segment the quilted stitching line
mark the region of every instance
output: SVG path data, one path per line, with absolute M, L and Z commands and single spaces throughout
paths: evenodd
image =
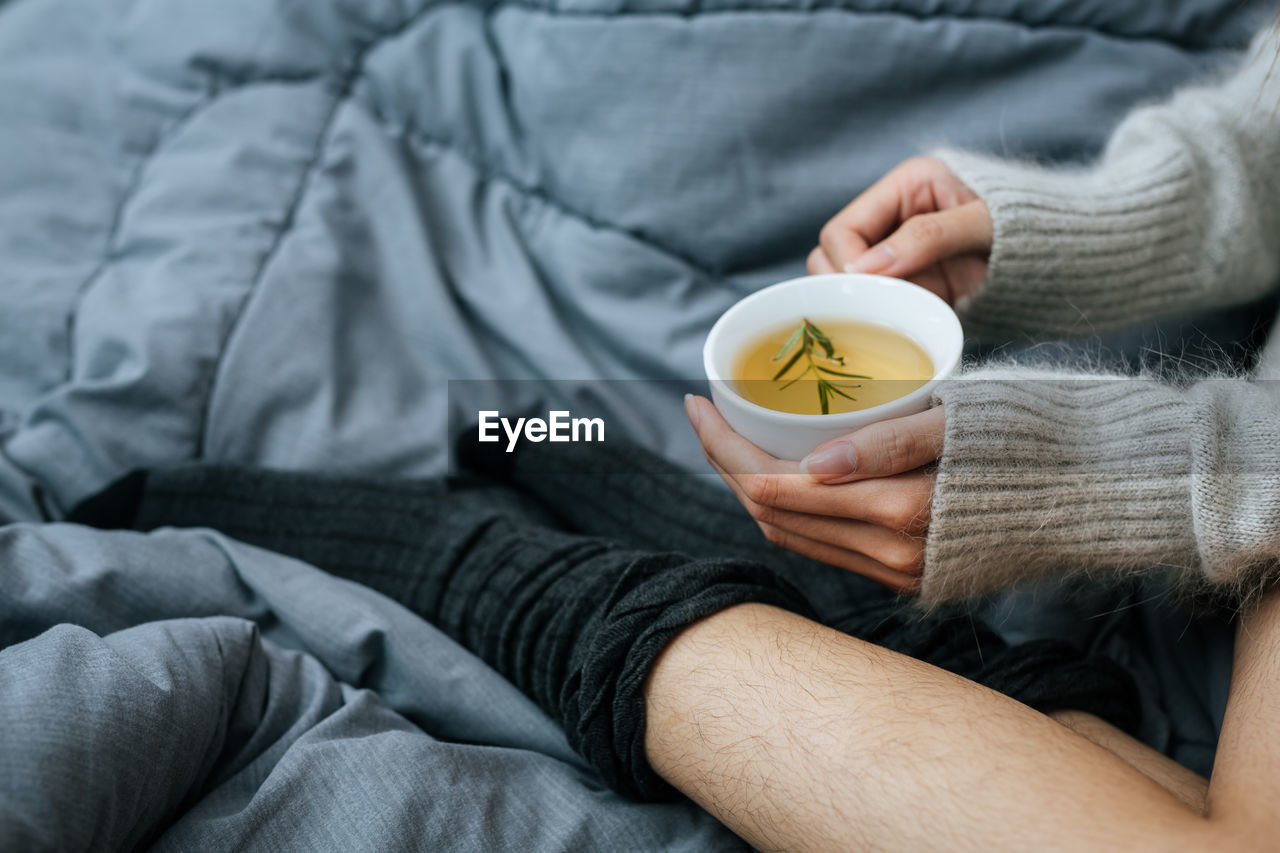
M 214 396 L 223 370 L 228 349 L 267 270 L 293 227 L 296 216 L 324 154 L 334 123 L 341 108 L 349 99 L 356 83 L 360 79 L 368 56 L 382 45 L 409 30 L 431 12 L 447 2 L 427 3 L 395 26 L 374 37 L 359 50 L 349 63 L 340 83 L 336 86 L 329 111 L 317 132 L 312 156 L 301 171 L 295 191 L 285 210 L 283 220 L 261 260 L 220 341 L 216 358 L 209 371 L 197 423 L 193 452 L 194 458 L 203 458 L 207 452 L 209 420 Z
M 294 226 L 296 215 L 311 183 L 315 171 L 327 147 L 326 142 L 338 113 L 349 96 L 351 87 L 358 74 L 353 73 L 333 97 L 331 106 L 318 132 L 311 157 L 301 171 L 295 191 L 285 210 L 283 220 L 264 254 L 219 343 L 216 358 L 209 373 L 197 422 L 197 428 L 193 454 L 197 459 L 206 456 L 208 434 L 208 423 L 213 399 L 229 345 L 240 326 L 249 304 L 256 293 L 268 267 Z
M 409 30 L 434 10 L 448 4 L 447 0 L 425 5 L 360 48 L 335 87 L 332 106 L 317 134 L 314 154 L 301 173 L 296 191 L 285 210 L 285 218 L 263 257 L 221 341 L 215 361 L 209 373 L 198 423 L 194 450 L 197 458 L 206 454 L 209 411 L 230 340 L 235 336 L 251 299 L 288 233 L 326 148 L 334 120 L 362 74 L 367 56 L 381 45 Z M 513 7 L 535 13 L 570 18 L 667 17 L 694 17 L 741 14 L 807 15 L 819 10 L 864 15 L 881 15 L 922 20 L 950 19 L 965 22 L 988 22 L 1032 29 L 1076 30 L 1122 39 L 1162 41 L 1189 50 L 1218 48 L 1197 45 L 1162 34 L 1139 35 L 1069 24 L 1033 23 L 991 16 L 944 13 L 920 14 L 907 10 L 875 8 L 842 3 L 808 9 L 732 7 L 719 9 L 675 10 L 621 10 L 610 12 L 566 10 L 522 0 L 493 4 L 486 11 L 491 14 Z M 152 147 L 139 158 L 109 222 L 102 259 L 78 288 L 67 322 L 67 382 L 73 379 L 76 316 L 85 295 L 108 267 L 127 210 L 143 184 L 149 166 L 183 127 L 223 96 L 246 86 L 264 82 L 264 78 L 253 78 L 210 93 L 157 135 Z M 402 131 L 419 142 L 452 151 L 485 179 L 500 181 L 543 204 L 594 227 L 619 232 L 673 258 L 703 275 L 711 275 L 699 263 L 647 236 L 595 218 L 577 210 L 536 187 L 526 186 L 462 146 L 416 128 L 406 128 Z
M 440 2 L 428 4 L 365 44 L 348 64 L 341 80 L 334 87 L 332 104 L 316 135 L 316 143 L 311 158 L 301 170 L 297 187 L 285 210 L 283 220 L 258 265 L 218 347 L 217 356 L 207 376 L 193 450 L 196 459 L 207 454 L 208 426 L 211 406 L 230 341 L 234 338 L 248 307 L 270 265 L 290 231 L 315 172 L 325 152 L 334 121 L 362 75 L 368 54 L 412 28 L 433 11 L 450 3 Z M 138 157 L 125 188 L 114 207 L 104 241 L 102 258 L 78 287 L 66 320 L 67 358 L 65 382 L 74 382 L 76 328 L 80 309 L 88 292 L 110 267 L 127 212 L 143 186 L 150 167 L 175 137 L 220 99 L 248 87 L 276 81 L 273 76 L 236 80 L 229 85 L 210 85 L 205 96 L 156 134 L 151 146 Z M 454 154 L 485 180 L 503 182 L 521 194 L 593 228 L 618 232 L 673 259 L 707 277 L 711 274 L 691 258 L 640 233 L 600 220 L 568 205 L 539 188 L 524 184 L 464 146 L 414 127 L 387 127 L 389 131 L 403 135 L 419 145 L 436 147 Z M 323 72 L 315 75 L 289 77 L 282 82 L 302 83 L 323 76 Z M 490 13 L 501 6 L 494 3 L 486 11 Z M 374 115 L 386 126 L 385 117 Z
M 76 289 L 65 322 L 66 350 L 67 354 L 64 381 L 68 383 L 74 379 L 75 351 L 75 335 L 79 311 L 88 293 L 110 266 L 120 235 L 126 212 L 140 191 L 149 168 L 168 146 L 170 142 L 222 97 L 255 86 L 276 83 L 304 83 L 324 76 L 323 72 L 310 75 L 264 75 L 243 79 L 230 79 L 229 85 L 220 85 L 217 73 L 210 71 L 210 82 L 206 87 L 202 98 L 160 130 L 146 150 L 142 152 L 130 173 L 125 187 L 112 211 L 102 249 L 102 257 Z
M 807 15 L 817 11 L 833 11 L 854 14 L 904 17 L 919 21 L 945 19 L 963 22 L 986 22 L 1016 26 L 1031 30 L 1044 29 L 1079 30 L 1119 39 L 1161 41 L 1189 50 L 1208 50 L 1225 48 L 1231 45 L 1206 45 L 1160 33 L 1143 34 L 1125 33 L 1105 28 L 1047 22 L 1031 22 L 994 16 L 956 13 L 919 13 L 908 10 L 883 8 L 873 4 L 838 2 L 807 9 L 741 6 L 706 9 L 699 5 L 687 10 L 646 10 L 624 9 L 606 12 L 560 9 L 554 3 L 540 4 L 531 0 L 499 0 L 488 5 L 485 15 L 490 16 L 506 8 L 516 8 L 535 13 L 567 18 L 668 17 L 692 18 L 719 15 L 752 14 Z M 66 323 L 66 335 L 68 352 L 66 381 L 71 381 L 74 367 L 74 335 L 78 308 L 86 293 L 109 266 L 112 249 L 117 240 L 125 212 L 139 190 L 149 165 L 174 137 L 192 120 L 225 94 L 247 86 L 268 82 L 273 78 L 254 78 L 249 80 L 237 80 L 224 90 L 212 86 L 206 96 L 159 134 L 150 149 L 140 157 L 114 210 L 107 231 L 102 258 L 77 289 Z M 427 4 L 396 26 L 375 38 L 362 49 L 347 71 L 339 88 L 342 97 L 346 97 L 361 73 L 365 57 L 383 43 L 410 29 L 427 14 L 446 3 Z M 521 186 L 507 175 L 498 176 L 516 188 L 536 195 L 593 226 L 606 225 L 557 202 L 541 191 Z M 424 137 L 431 143 L 455 150 L 483 174 L 496 175 L 495 171 L 479 159 L 442 139 Z M 638 234 L 623 232 L 683 260 L 688 260 Z M 286 82 L 303 82 L 306 78 L 290 77 Z
M 649 235 L 596 217 L 576 208 L 553 195 L 547 190 L 521 181 L 480 154 L 475 149 L 411 124 L 393 124 L 369 105 L 363 104 L 367 111 L 392 135 L 400 137 L 421 148 L 435 148 L 453 154 L 485 181 L 505 184 L 524 196 L 594 229 L 621 234 L 678 262 L 704 278 L 714 278 L 718 275 L 703 263 Z
M 141 188 L 147 170 L 159 152 L 198 115 L 217 99 L 215 95 L 208 95 L 181 115 L 157 134 L 152 144 L 138 159 L 131 172 L 126 186 L 113 210 L 102 249 L 102 255 L 98 262 L 76 289 L 65 323 L 66 349 L 66 367 L 64 383 L 73 382 L 76 357 L 75 335 L 80 309 L 88 293 L 110 266 L 126 211 L 134 200 Z
M 211 72 L 211 80 L 202 98 L 155 135 L 153 142 L 139 157 L 113 210 L 104 241 L 101 259 L 77 287 L 65 323 L 67 347 L 67 363 L 64 381 L 70 383 L 74 378 L 75 356 L 75 334 L 79 311 L 87 294 L 110 266 L 126 212 L 141 190 L 148 169 L 173 139 L 221 98 L 249 87 L 277 82 L 302 83 L 325 76 L 326 71 L 310 75 L 265 75 L 241 79 L 229 78 L 229 85 L 220 85 L 216 75 Z M 347 97 L 362 71 L 365 58 L 382 44 L 405 32 L 435 9 L 448 4 L 447 0 L 424 6 L 392 27 L 370 40 L 349 63 L 340 83 L 335 86 L 335 109 Z M 286 220 L 280 231 L 287 230 L 292 216 L 292 209 L 300 199 L 295 198 L 292 206 L 286 209 Z M 327 133 L 333 118 L 332 113 L 318 132 L 318 139 L 322 140 Z M 269 258 L 277 246 L 274 241 L 267 254 Z M 261 266 L 250 288 L 261 274 Z M 313 161 L 305 171 L 309 171 L 315 166 Z
M 360 52 L 335 93 L 333 103 L 319 132 L 312 156 L 303 171 L 282 223 L 258 267 L 220 345 L 217 358 L 210 374 L 209 388 L 204 394 L 195 447 L 195 458 L 204 458 L 208 452 L 210 412 L 228 349 L 267 270 L 293 226 L 295 218 L 325 152 L 333 124 L 342 106 L 348 102 L 363 72 L 365 57 L 382 44 L 410 29 L 429 13 L 448 3 L 436 3 L 423 8 L 394 29 L 373 40 Z M 525 184 L 476 153 L 473 149 L 410 125 L 393 126 L 368 104 L 361 104 L 390 133 L 401 136 L 420 146 L 436 147 L 455 155 L 485 181 L 505 183 L 524 196 L 593 228 L 618 233 L 671 258 L 703 277 L 712 278 L 714 274 L 692 258 L 646 235 L 594 217 L 563 202 L 542 189 Z M 486 11 L 490 13 L 501 6 L 496 3 Z
M 1054 21 L 1032 21 L 1020 18 L 956 11 L 922 12 L 867 3 L 834 1 L 803 8 L 761 5 L 757 8 L 749 5 L 707 8 L 698 2 L 692 9 L 628 9 L 606 10 L 566 9 L 558 7 L 553 0 L 544 5 L 530 0 L 504 0 L 497 8 L 513 8 L 554 17 L 589 19 L 638 18 L 706 18 L 720 16 L 751 15 L 810 16 L 816 13 L 829 12 L 861 16 L 878 16 L 903 18 L 919 22 L 940 21 L 1002 25 L 1033 31 L 1059 31 L 1091 34 L 1118 40 L 1142 42 L 1161 42 L 1189 52 L 1208 52 L 1243 48 L 1246 40 L 1215 43 L 1196 38 L 1199 33 L 1179 34 L 1155 32 L 1131 33 L 1112 28 Z

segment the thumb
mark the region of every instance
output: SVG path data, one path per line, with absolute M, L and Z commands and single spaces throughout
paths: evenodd
M 913 216 L 887 238 L 857 258 L 851 266 L 854 271 L 903 277 L 927 268 L 945 258 L 973 252 L 989 253 L 992 241 L 992 221 L 985 201 L 975 200 L 947 210 Z
M 872 424 L 848 435 L 825 442 L 801 461 L 800 470 L 816 482 L 833 485 L 863 479 L 891 476 L 913 470 L 933 462 L 941 455 L 945 430 L 945 413 L 942 405 L 917 414 Z

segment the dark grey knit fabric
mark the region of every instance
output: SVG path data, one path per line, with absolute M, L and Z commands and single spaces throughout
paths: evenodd
M 1138 703 L 1130 676 L 1106 658 L 1081 656 L 1072 643 L 1043 639 L 1010 646 L 965 607 L 939 607 L 925 617 L 902 598 L 865 577 L 815 561 L 769 543 L 731 494 L 627 442 L 585 445 L 527 445 L 514 454 L 494 451 L 493 445 L 464 444 L 458 448 L 462 465 L 497 480 L 509 482 L 554 511 L 568 529 L 611 538 L 636 548 L 677 550 L 694 556 L 729 557 L 762 562 L 802 589 L 821 622 L 856 637 L 911 656 L 964 676 L 1046 712 L 1064 709 L 1088 710 L 1130 731 L 1138 725 Z
M 616 791 L 651 799 L 672 793 L 649 766 L 644 754 L 643 682 L 660 650 L 687 624 L 740 602 L 764 602 L 802 613 L 858 636 L 950 669 L 1045 710 L 1071 708 L 1092 711 L 1125 727 L 1133 723 L 1137 700 L 1129 676 L 1109 661 L 1083 659 L 1068 646 L 1048 640 L 1012 648 L 967 616 L 922 618 L 885 590 L 862 579 L 767 546 L 749 519 L 717 490 L 631 447 L 598 448 L 552 462 L 534 453 L 493 465 L 471 458 L 491 479 L 457 478 L 445 481 L 383 481 L 232 467 L 198 466 L 135 473 L 76 509 L 74 521 L 147 530 L 161 526 L 211 526 L 235 538 L 290 555 L 379 590 L 422 615 L 501 672 L 564 725 L 570 742 Z

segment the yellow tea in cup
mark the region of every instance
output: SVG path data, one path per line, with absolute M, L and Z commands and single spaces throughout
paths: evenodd
M 881 325 L 827 317 L 798 318 L 747 341 L 736 357 L 732 373 L 735 391 L 750 402 L 777 411 L 801 414 L 832 414 L 861 410 L 887 403 L 920 388 L 934 376 L 934 365 L 921 347 L 902 333 Z

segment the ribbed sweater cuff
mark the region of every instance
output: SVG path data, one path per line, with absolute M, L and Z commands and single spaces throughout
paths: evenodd
M 921 601 L 927 605 L 973 597 L 1023 581 L 1065 572 L 1133 571 L 1162 566 L 1194 571 L 1199 565 L 1192 521 L 1190 407 L 1171 389 L 1150 381 L 1109 377 L 1074 378 L 990 369 L 944 384 L 935 397 L 946 406 L 945 447 L 939 465 L 926 552 Z
M 935 152 L 987 204 L 993 220 L 993 242 L 987 280 L 960 313 L 968 334 L 978 338 L 1005 339 L 1032 334 L 1040 338 L 1065 339 L 1130 324 L 1198 304 L 1205 283 L 1197 272 L 1192 210 L 1199 204 L 1194 165 L 1185 152 L 1173 146 L 1122 161 L 1110 160 L 1089 170 L 1052 170 L 956 151 Z

